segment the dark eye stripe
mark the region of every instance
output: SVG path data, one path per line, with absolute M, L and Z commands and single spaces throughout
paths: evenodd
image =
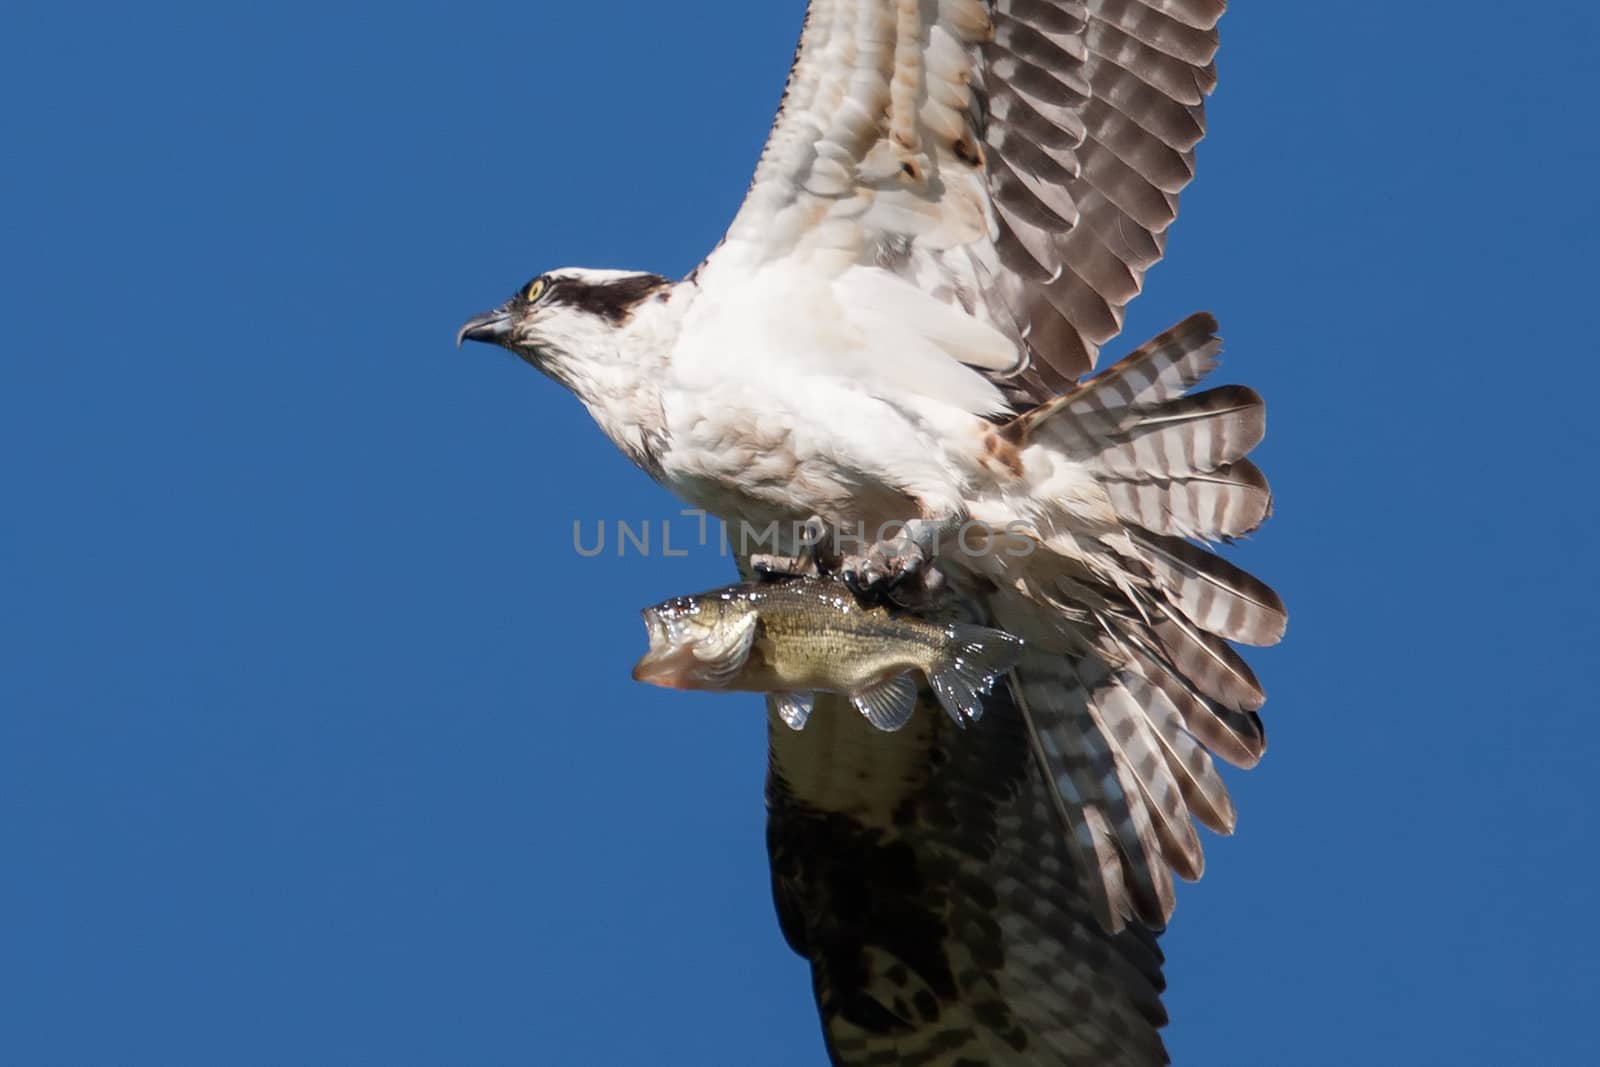
M 547 303 L 565 305 L 600 316 L 614 324 L 624 322 L 641 302 L 671 285 L 667 278 L 651 274 L 629 276 L 605 282 L 591 282 L 576 278 L 557 276 L 549 279 L 543 298 Z

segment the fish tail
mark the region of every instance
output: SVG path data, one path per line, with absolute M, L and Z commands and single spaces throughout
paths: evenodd
M 977 720 L 983 712 L 982 697 L 990 691 L 995 681 L 1015 666 L 1021 654 L 1023 642 L 1012 635 L 996 629 L 966 624 L 953 624 L 948 631 L 948 640 L 938 659 L 927 671 L 929 683 L 940 703 L 957 724 L 963 727 Z

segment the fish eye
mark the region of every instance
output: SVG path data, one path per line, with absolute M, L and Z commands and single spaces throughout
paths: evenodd
M 528 283 L 522 295 L 525 301 L 531 304 L 537 302 L 547 290 L 547 284 L 545 278 L 541 276 Z

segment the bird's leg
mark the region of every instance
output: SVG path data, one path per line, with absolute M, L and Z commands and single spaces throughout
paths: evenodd
M 754 554 L 750 557 L 751 567 L 762 581 L 792 577 L 817 577 L 837 570 L 837 560 L 831 551 L 828 526 L 820 516 L 812 515 L 800 529 L 800 543 L 794 556 L 763 553 Z
M 897 536 L 880 540 L 864 546 L 859 553 L 843 555 L 838 570 L 845 581 L 860 597 L 893 599 L 898 602 L 924 591 L 917 588 L 936 583 L 941 580 L 933 565 L 942 537 L 949 533 L 958 520 L 918 518 L 905 522 Z

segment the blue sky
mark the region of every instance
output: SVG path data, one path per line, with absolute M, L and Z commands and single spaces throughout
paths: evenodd
M 0 129 L 7 151 L 0 242 L 0 856 L 0 1056 L 13 1063 L 527 1062 L 810 1065 L 823 1062 L 804 964 L 783 946 L 770 903 L 762 834 L 763 727 L 756 699 L 651 691 L 629 681 L 643 604 L 724 580 L 717 557 L 577 559 L 573 519 L 670 517 L 676 503 L 613 453 L 575 402 L 509 357 L 451 346 L 455 326 L 542 269 L 569 263 L 687 272 L 735 211 L 778 98 L 802 3 L 701 0 L 691 4 L 284 5 L 245 13 L 217 5 L 8 5 L 0 18 Z M 1169 248 L 1112 354 L 1202 307 L 1218 314 L 1228 343 L 1225 373 L 1268 397 L 1271 430 L 1258 456 L 1278 492 L 1277 517 L 1235 557 L 1281 589 L 1293 612 L 1288 642 L 1253 658 L 1268 689 L 1269 756 L 1256 772 L 1232 775 L 1242 820 L 1234 840 L 1209 839 L 1206 880 L 1183 891 L 1168 939 L 1172 1050 L 1186 1065 L 1578 1063 L 1600 1057 L 1591 1021 L 1599 944 L 1593 922 L 1595 567 L 1597 165 L 1591 106 L 1596 15 L 1578 3 L 1512 6 L 1465 0 L 1441 17 L 1428 5 L 1237 5 L 1226 19 L 1211 134 Z

